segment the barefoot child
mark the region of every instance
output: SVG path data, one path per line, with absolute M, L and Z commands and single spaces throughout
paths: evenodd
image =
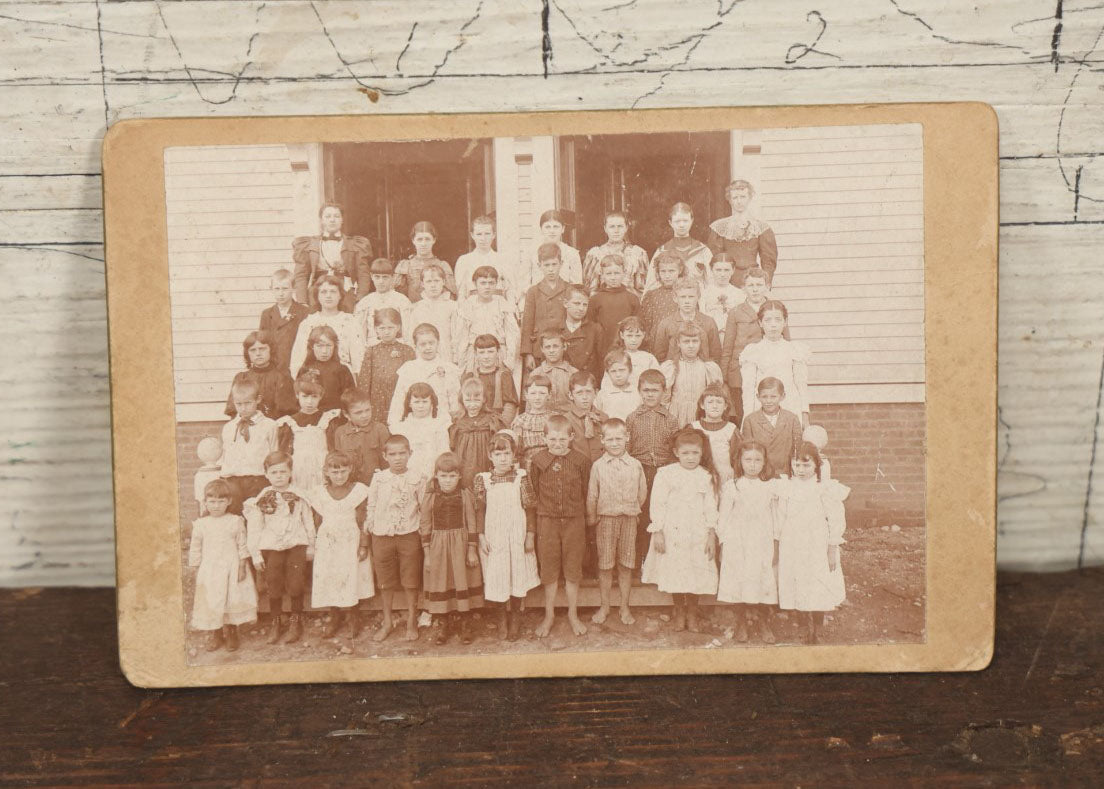
M 525 292 L 520 333 L 520 348 L 525 371 L 533 370 L 540 361 L 540 334 L 545 328 L 562 326 L 566 315 L 563 304 L 568 284 L 560 275 L 562 265 L 560 247 L 553 243 L 544 243 L 538 249 L 539 268 L 544 277 Z
M 748 640 L 750 630 L 757 626 L 763 642 L 769 644 L 776 643 L 770 621 L 778 603 L 777 561 L 776 482 L 763 445 L 757 442 L 748 442 L 741 447 L 736 462 L 736 478 L 728 481 L 722 486 L 718 535 L 722 546 L 717 599 L 721 602 L 734 603 L 737 624 L 735 638 L 742 643 Z
M 333 431 L 330 449 L 346 453 L 352 462 L 351 479 L 367 486 L 378 471 L 386 467 L 383 457 L 383 446 L 390 434 L 386 426 L 376 420 L 370 394 L 361 388 L 351 388 L 342 393 L 341 400 L 346 421 Z
M 620 620 L 628 626 L 635 622 L 629 606 L 632 572 L 636 565 L 635 545 L 638 519 L 648 491 L 643 469 L 639 461 L 627 454 L 628 430 L 622 419 L 613 418 L 604 422 L 601 429 L 604 453 L 591 467 L 587 499 L 587 523 L 596 530 L 598 557 L 598 572 L 601 600 L 601 607 L 592 617 L 592 623 L 603 624 L 610 611 L 613 569 L 616 564 L 620 597 Z
M 520 617 L 526 594 L 540 584 L 535 553 L 535 494 L 526 471 L 516 466 L 516 442 L 507 430 L 492 437 L 490 448 L 491 471 L 477 474 L 473 484 L 476 507 L 477 527 L 484 582 L 484 597 L 487 603 L 499 603 L 499 638 L 515 641 L 520 633 Z
M 440 355 L 439 332 L 432 324 L 420 324 L 414 328 L 412 335 L 416 358 L 403 364 L 398 370 L 394 392 L 387 415 L 387 422 L 393 429 L 402 418 L 408 390 L 414 383 L 421 382 L 429 384 L 436 394 L 442 418 L 460 415 L 459 389 L 460 371 L 457 366 Z
M 692 427 L 703 432 L 709 440 L 712 460 L 721 484 L 728 482 L 734 475 L 733 464 L 738 452 L 741 441 L 741 437 L 736 425 L 726 419 L 731 407 L 727 388 L 721 383 L 715 383 L 706 387 L 699 400 L 696 420 L 691 423 Z
M 475 366 L 473 376 L 479 380 L 483 387 L 485 407 L 501 419 L 504 426 L 511 424 L 517 414 L 519 402 L 513 374 L 501 361 L 499 341 L 493 335 L 486 334 L 476 337 L 474 342 Z
M 658 469 L 672 462 L 674 458 L 671 446 L 671 439 L 679 429 L 677 421 L 662 402 L 666 392 L 665 378 L 659 370 L 648 370 L 641 374 L 638 385 L 642 403 L 626 420 L 629 436 L 629 453 L 642 464 L 649 493 Z M 638 523 L 636 556 L 642 560 L 648 546 L 649 536 L 647 530 L 650 519 L 650 494 L 644 503 Z
M 269 332 L 259 330 L 250 332 L 243 341 L 243 355 L 247 369 L 236 374 L 231 385 L 231 392 L 234 385 L 246 380 L 256 383 L 260 400 L 258 408 L 262 414 L 272 419 L 277 419 L 295 411 L 296 399 L 292 380 L 286 369 L 276 364 L 273 357 L 275 346 L 275 339 Z M 228 395 L 224 413 L 231 418 L 236 415 L 232 395 Z
M 679 324 L 677 333 L 678 355 L 661 363 L 661 369 L 669 390 L 669 406 L 680 427 L 685 427 L 696 418 L 699 399 L 708 385 L 721 383 L 722 379 L 719 367 L 715 362 L 701 359 L 700 354 L 703 332 L 697 324 L 689 322 Z
M 797 415 L 803 427 L 808 425 L 809 413 L 808 366 L 811 351 L 802 343 L 785 339 L 784 333 L 787 327 L 788 312 L 783 302 L 771 300 L 766 302 L 759 308 L 758 315 L 759 324 L 763 332 L 763 339 L 744 348 L 740 355 L 741 376 L 743 384 L 743 402 L 745 414 L 753 408 L 753 394 L 762 378 L 773 377 L 782 381 L 784 395 L 781 407 Z
M 673 623 L 675 631 L 688 630 L 695 633 L 700 631 L 697 596 L 716 594 L 719 575 L 715 561 L 718 514 L 718 482 L 708 458 L 708 441 L 699 431 L 688 429 L 679 432 L 674 439 L 674 452 L 678 461 L 657 471 L 651 494 L 651 544 L 642 568 L 642 582 L 656 584 L 660 591 L 671 593 L 674 599 Z
M 257 597 L 252 576 L 249 572 L 245 524 L 241 516 L 226 513 L 232 497 L 229 486 L 224 480 L 216 479 L 205 485 L 204 502 L 207 514 L 193 522 L 189 548 L 189 567 L 197 568 L 191 622 L 193 629 L 209 632 L 206 651 L 215 651 L 225 644 L 229 652 L 238 650 L 238 625 L 257 621 Z
M 778 592 L 780 609 L 804 611 L 806 643 L 817 643 L 826 611 L 832 611 L 844 601 L 846 595 L 844 580 L 840 564 L 840 546 L 844 541 L 845 519 L 844 502 L 850 489 L 834 480 L 819 481 L 820 456 L 813 444 L 806 442 L 801 444 L 792 462 L 792 478 L 778 482 Z
M 378 258 L 371 263 L 371 278 L 374 288 L 372 292 L 365 295 L 358 301 L 354 313 L 359 327 L 365 339 L 366 348 L 370 348 L 379 342 L 380 338 L 376 331 L 377 322 L 376 317 L 380 310 L 387 309 L 395 310 L 401 317 L 400 325 L 414 326 L 409 317 L 412 302 L 403 294 L 394 288 L 395 274 L 391 261 L 385 258 Z
M 577 602 L 586 539 L 585 522 L 590 464 L 589 458 L 570 447 L 574 433 L 567 419 L 559 414 L 548 417 L 546 433 L 547 447 L 534 455 L 530 469 L 536 494 L 536 526 L 537 558 L 545 594 L 545 616 L 535 632 L 539 639 L 549 635 L 555 619 L 554 605 L 562 569 L 568 606 L 568 619 L 575 636 L 585 635 L 586 628 L 578 617 Z
M 255 497 L 246 501 L 243 508 L 247 527 L 247 546 L 255 569 L 263 573 L 270 604 L 271 626 L 267 642 L 275 645 L 287 627 L 286 643 L 297 643 L 302 636 L 303 596 L 306 590 L 306 565 L 314 549 L 315 527 L 311 508 L 301 490 L 291 487 L 292 459 L 286 453 L 273 452 L 264 459 L 264 469 L 269 485 Z M 290 599 L 289 617 L 286 621 L 282 614 L 284 594 Z
M 272 354 L 272 362 L 275 367 L 283 370 L 290 375 L 290 356 L 300 323 L 310 312 L 309 306 L 298 302 L 293 299 L 292 273 L 287 268 L 280 268 L 272 274 L 271 287 L 274 298 L 274 304 L 262 311 L 258 328 L 269 333 L 273 339 Z
M 473 638 L 470 612 L 483 607 L 483 587 L 478 555 L 478 535 L 473 491 L 460 485 L 461 458 L 448 451 L 435 460 L 433 478 L 429 481 L 420 514 L 420 532 L 424 556 L 423 588 L 426 608 L 433 618 L 433 638 L 437 645 L 445 645 L 451 633 L 456 633 L 463 644 L 470 644 Z
M 610 418 L 626 419 L 641 403 L 639 392 L 633 380 L 633 363 L 627 352 L 622 349 L 616 348 L 607 353 L 605 360 L 606 374 L 594 404 L 597 409 L 603 412 Z
M 740 367 L 740 355 L 747 346 L 762 339 L 763 333 L 758 321 L 758 311 L 768 298 L 767 273 L 759 267 L 747 270 L 743 288 L 746 300 L 730 310 L 723 334 L 723 346 L 720 366 L 732 393 L 734 407 L 733 420 L 738 425 L 742 423 L 745 413 L 743 405 L 742 382 Z M 783 329 L 783 338 L 789 340 L 789 329 Z
M 409 442 L 411 454 L 408 463 L 409 468 L 428 478 L 432 475 L 435 461 L 440 454 L 449 451 L 449 420 L 445 415 L 441 414 L 436 394 L 430 385 L 422 382 L 416 382 L 408 389 L 402 418 L 397 425 L 393 426 L 393 433 L 405 436 Z
M 343 452 L 335 451 L 326 456 L 324 470 L 326 483 L 308 492 L 311 505 L 320 518 L 316 537 L 311 590 L 311 606 L 316 609 L 331 607 L 331 614 L 322 634 L 322 638 L 333 638 L 342 628 L 347 620 L 350 627 L 350 637 L 355 639 L 363 628 L 358 608 L 360 601 L 374 596 L 372 567 L 369 557 L 368 538 L 363 530 L 368 492 L 368 486 L 351 478 L 353 459 Z
M 551 412 L 546 408 L 550 398 L 551 382 L 547 376 L 534 372 L 529 378 L 526 393 L 526 410 L 515 418 L 511 428 L 517 437 L 518 447 L 518 459 L 522 467 L 528 470 L 534 455 L 546 446 L 546 421 Z
M 780 407 L 785 394 L 782 383 L 776 378 L 768 377 L 758 381 L 757 394 L 761 407 L 744 418 L 742 437 L 743 442 L 756 441 L 766 448 L 768 462 L 777 474 L 785 474 L 795 450 L 800 445 L 802 432 L 800 421 L 796 415 Z
M 486 408 L 484 387 L 473 374 L 468 374 L 461 383 L 461 398 L 466 412 L 448 428 L 449 444 L 460 460 L 461 485 L 469 490 L 477 473 L 491 470 L 490 457 L 490 441 L 494 435 L 506 427 L 498 416 Z
M 323 390 L 315 370 L 307 370 L 295 384 L 295 389 L 300 408 L 295 414 L 278 419 L 278 449 L 293 457 L 292 485 L 305 491 L 323 484 L 323 465 L 327 452 L 327 429 L 331 421 L 341 414 L 336 410 L 322 412 L 318 407 L 323 395 Z
M 384 419 L 390 407 L 398 377 L 398 370 L 405 363 L 416 358 L 412 346 L 399 340 L 403 323 L 398 309 L 382 308 L 373 313 L 377 343 L 366 350 L 357 380 L 357 386 L 369 394 L 373 413 Z
M 373 637 L 378 642 L 385 640 L 394 627 L 392 614 L 395 592 L 401 589 L 406 596 L 407 612 L 404 640 L 417 641 L 416 609 L 423 568 L 423 555 L 419 536 L 420 512 L 425 493 L 426 477 L 408 467 L 411 452 L 409 442 L 404 435 L 391 435 L 384 444 L 384 458 L 389 467 L 376 474 L 369 488 L 366 512 L 365 527 L 369 534 L 369 547 L 376 583 L 381 592 L 382 618 L 380 627 Z
M 542 331 L 540 335 L 540 349 L 544 360 L 531 372 L 530 377 L 540 375 L 548 379 L 551 387 L 549 406 L 552 410 L 562 410 L 568 406 L 569 384 L 570 378 L 578 369 L 564 358 L 565 345 L 562 328 L 553 328 Z

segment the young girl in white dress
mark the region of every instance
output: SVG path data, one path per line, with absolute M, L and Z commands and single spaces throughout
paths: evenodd
M 517 639 L 520 631 L 520 617 L 526 593 L 540 584 L 535 551 L 535 493 L 526 472 L 516 465 L 517 443 L 511 431 L 501 431 L 491 438 L 489 450 L 492 471 L 478 473 L 473 480 L 480 556 L 482 564 L 485 602 L 501 604 L 499 615 L 499 637 L 512 641 Z
M 788 310 L 781 301 L 769 300 L 761 305 L 758 311 L 758 321 L 764 335 L 762 339 L 745 347 L 739 356 L 744 414 L 751 414 L 755 409 L 755 395 L 759 382 L 765 377 L 774 377 L 783 382 L 785 394 L 780 407 L 799 416 L 804 427 L 808 425 L 809 411 L 808 366 L 811 351 L 802 343 L 788 340 L 783 337 L 788 318 Z
M 648 369 L 659 369 L 660 365 L 655 356 L 650 352 L 642 348 L 646 334 L 643 323 L 640 317 L 634 315 L 622 319 L 618 324 L 618 339 L 613 346 L 624 348 L 631 361 L 631 366 L 629 382 L 633 389 L 637 389 L 640 374 Z M 607 372 L 602 379 L 601 388 L 608 388 L 610 378 Z
M 778 594 L 780 609 L 805 612 L 806 643 L 816 643 L 824 618 L 824 612 L 833 610 L 844 601 L 846 594 L 840 559 L 839 546 L 844 542 L 845 520 L 844 502 L 850 490 L 836 480 L 820 480 L 821 459 L 815 445 L 803 441 L 792 462 L 792 477 L 787 480 L 777 480 L 778 500 Z
M 360 601 L 374 596 L 374 582 L 367 535 L 363 529 L 368 489 L 363 483 L 350 481 L 353 462 L 346 452 L 337 451 L 326 454 L 324 467 L 325 483 L 310 490 L 307 495 L 310 504 L 321 520 L 316 534 L 311 591 L 311 605 L 315 608 L 331 607 L 331 614 L 322 634 L 324 638 L 331 638 L 339 632 L 347 619 L 350 625 L 350 637 L 355 638 L 361 632 L 362 624 L 358 609 Z
M 307 369 L 295 383 L 295 391 L 299 404 L 299 411 L 291 416 L 284 416 L 277 420 L 277 438 L 279 450 L 293 456 L 294 462 L 292 468 L 292 485 L 304 491 L 324 484 L 323 465 L 327 451 L 327 429 L 331 421 L 341 415 L 339 408 L 323 412 L 318 408 L 323 395 L 323 390 L 317 370 Z
M 678 353 L 677 358 L 665 360 L 659 367 L 667 382 L 668 409 L 677 420 L 680 427 L 685 427 L 697 418 L 699 399 L 708 385 L 722 383 L 723 379 L 719 366 L 715 362 L 704 360 L 700 357 L 703 330 L 696 324 L 688 321 L 680 323 L 677 337 Z
M 402 418 L 392 429 L 392 433 L 404 435 L 409 441 L 412 454 L 407 468 L 418 471 L 428 478 L 433 476 L 436 459 L 443 453 L 450 451 L 448 429 L 451 420 L 447 414 L 441 414 L 437 394 L 429 384 L 418 381 L 407 390 Z
M 245 520 L 240 516 L 226 513 L 232 496 L 228 482 L 217 478 L 204 487 L 204 505 L 208 514 L 193 523 L 189 549 L 189 566 L 197 569 L 191 623 L 194 629 L 209 632 L 206 650 L 215 651 L 225 643 L 228 651 L 235 651 L 239 646 L 237 626 L 257 620 L 257 593 L 248 566 Z
M 733 464 L 741 442 L 741 437 L 736 425 L 726 418 L 731 408 L 731 401 L 728 389 L 722 384 L 718 383 L 707 386 L 698 401 L 697 418 L 690 426 L 701 431 L 709 438 L 712 461 L 722 486 L 734 477 Z
M 358 374 L 365 350 L 364 328 L 360 320 L 353 313 L 341 311 L 340 306 L 344 293 L 342 280 L 336 276 L 326 275 L 318 279 L 315 288 L 320 311 L 310 314 L 300 323 L 291 352 L 289 367 L 291 371 L 298 371 L 307 358 L 310 331 L 318 326 L 328 326 L 336 333 L 338 340 L 337 348 L 340 362 L 346 365 L 354 375 Z
M 766 449 L 760 442 L 751 441 L 743 444 L 738 453 L 736 463 L 737 476 L 722 487 L 718 533 L 721 544 L 720 576 L 717 597 L 720 602 L 734 603 L 737 625 L 735 637 L 738 642 L 747 642 L 749 629 L 757 624 L 763 643 L 776 643 L 770 620 L 779 600 L 775 567 L 777 559 L 776 481 L 768 460 Z
M 672 593 L 674 608 L 672 619 L 675 631 L 699 632 L 697 596 L 716 594 L 719 576 L 715 559 L 718 516 L 718 481 L 710 459 L 708 439 L 699 430 L 685 429 L 674 435 L 673 446 L 677 462 L 657 470 L 652 489 L 648 531 L 652 534 L 649 550 L 642 566 L 642 582 L 656 584 L 660 591 Z

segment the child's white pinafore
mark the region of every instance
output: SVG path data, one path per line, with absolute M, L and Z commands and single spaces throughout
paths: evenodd
M 775 540 L 778 536 L 775 502 L 777 482 L 744 477 L 727 482 L 722 489 L 718 535 L 722 544 L 719 585 L 717 599 L 722 602 L 752 604 L 778 604 L 778 584 L 773 564 Z
M 484 599 L 494 602 L 503 602 L 512 597 L 523 597 L 540 583 L 535 552 L 525 552 L 526 526 L 526 515 L 521 498 L 521 485 L 526 472 L 518 468 L 513 481 L 492 481 L 490 472 L 480 473 L 486 494 L 486 507 L 484 525 L 484 536 L 490 548 L 489 555 L 480 554 L 483 566 Z
M 288 415 L 277 420 L 277 426 L 286 426 L 292 431 L 292 485 L 303 490 L 308 490 L 324 484 L 323 466 L 328 449 L 327 444 L 326 431 L 331 421 L 340 415 L 340 411 L 335 409 L 324 413 L 316 425 L 301 426 Z
M 315 608 L 334 606 L 344 608 L 356 606 L 360 600 L 372 597 L 374 593 L 374 583 L 371 560 L 359 561 L 358 554 L 361 532 L 356 522 L 356 509 L 368 497 L 368 487 L 357 481 L 346 496 L 339 500 L 332 497 L 325 486 L 319 486 L 309 491 L 307 498 L 313 508 L 322 518 L 315 540 L 311 594 L 311 605 Z
M 653 533 L 649 550 L 642 566 L 642 583 L 656 584 L 660 591 L 672 593 L 713 594 L 717 593 L 718 573 L 715 560 L 706 555 L 706 542 L 717 525 L 718 507 L 709 473 L 704 468 L 687 469 L 676 463 L 659 469 L 654 480 L 650 508 L 652 522 L 648 530 Z M 661 530 L 664 535 L 665 549 L 662 554 L 656 550 L 654 533 Z
M 735 477 L 731 455 L 732 439 L 738 428 L 734 423 L 726 422 L 723 427 L 715 430 L 703 428 L 700 419 L 691 423 L 692 427 L 702 431 L 709 440 L 713 464 L 722 485 Z
M 240 515 L 225 514 L 217 517 L 207 516 L 200 518 L 193 523 L 189 549 L 189 566 L 198 567 L 196 579 L 191 624 L 196 630 L 217 630 L 226 625 L 237 625 L 255 621 L 257 617 L 257 594 L 251 573 L 247 569 L 244 581 L 238 581 L 240 561 L 248 557 L 245 522 Z
M 849 488 L 834 480 L 825 481 L 789 479 L 776 481 L 779 493 L 778 509 L 779 549 L 778 576 L 779 604 L 781 608 L 805 611 L 827 611 L 835 609 L 846 597 L 841 559 L 834 570 L 830 570 L 827 557 L 828 546 L 842 544 L 845 527 L 844 501 L 849 493 Z

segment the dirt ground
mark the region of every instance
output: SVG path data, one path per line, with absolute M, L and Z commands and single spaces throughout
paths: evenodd
M 603 625 L 590 624 L 591 607 L 579 612 L 589 631 L 583 638 L 574 636 L 561 610 L 550 637 L 538 640 L 533 632 L 544 612 L 531 603 L 541 598 L 530 596 L 518 642 L 499 641 L 494 614 L 476 614 L 475 642 L 465 647 L 454 637 L 444 646 L 433 645 L 426 627 L 416 642 L 405 642 L 398 628 L 381 644 L 371 638 L 381 616 L 375 609 L 364 613 L 366 626 L 356 640 L 349 639 L 347 628 L 334 639 L 321 638 L 325 614 L 308 613 L 304 637 L 300 643 L 267 645 L 268 616 L 262 612 L 259 622 L 240 627 L 241 648 L 235 653 L 205 651 L 206 634 L 189 630 L 187 641 L 190 663 L 198 665 L 335 658 L 385 658 L 433 655 L 506 654 L 670 648 L 739 648 L 745 645 L 734 640 L 732 606 L 721 604 L 702 606 L 704 619 L 702 633 L 674 632 L 670 623 L 670 606 L 634 606 L 635 625 L 621 624 L 615 609 Z M 925 530 L 921 527 L 880 527 L 849 530 L 841 553 L 848 597 L 839 609 L 826 615 L 820 644 L 873 644 L 916 643 L 924 641 L 925 605 Z M 780 646 L 801 644 L 798 616 L 780 611 L 774 615 L 773 626 Z M 185 575 L 185 600 L 190 607 L 193 573 Z M 748 645 L 760 645 L 753 636 Z

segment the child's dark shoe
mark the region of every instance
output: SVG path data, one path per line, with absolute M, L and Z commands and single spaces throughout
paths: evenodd
M 460 640 L 462 644 L 467 645 L 471 644 L 473 640 L 473 634 L 471 622 L 471 613 L 459 615 L 458 631 Z
M 359 610 L 354 607 L 348 612 L 348 618 L 350 629 L 350 638 L 355 639 L 362 632 L 363 626 L 363 619 Z
M 270 627 L 270 631 L 267 640 L 267 644 L 275 644 L 279 642 L 280 638 L 284 631 L 286 626 L 285 618 L 281 614 L 277 613 L 272 616 Z
M 206 644 L 206 650 L 209 652 L 217 651 L 223 644 L 223 639 L 221 630 L 215 630 L 209 634 Z
M 224 635 L 227 651 L 232 652 L 236 651 L 239 647 L 238 627 L 235 625 L 226 625 L 224 628 Z
M 301 639 L 303 631 L 302 626 L 302 614 L 291 614 L 289 618 L 289 625 L 287 637 L 285 638 L 284 643 L 289 644 L 297 643 Z
M 325 626 L 323 632 L 323 638 L 332 638 L 340 631 L 344 623 L 344 618 L 342 612 L 338 611 L 333 611 L 330 616 L 328 621 Z
M 435 644 L 440 645 L 447 643 L 449 635 L 449 630 L 446 617 L 442 616 L 434 616 L 433 621 L 431 635 Z

